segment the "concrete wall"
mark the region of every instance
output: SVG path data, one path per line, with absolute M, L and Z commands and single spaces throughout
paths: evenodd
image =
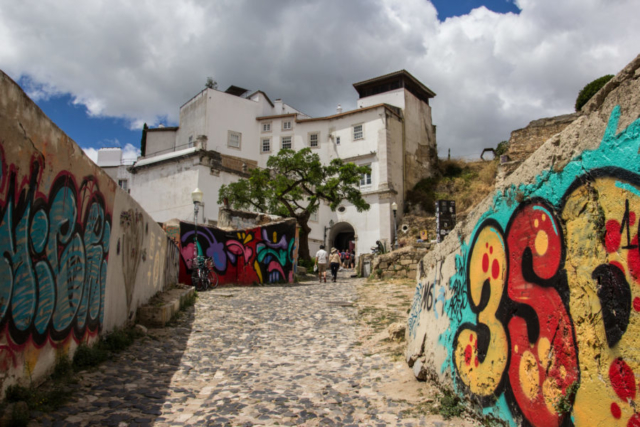
M 220 284 L 243 284 L 293 282 L 297 260 L 298 237 L 295 219 L 290 219 L 258 227 L 232 231 L 211 227 L 198 226 L 198 254 L 213 258 L 214 268 L 218 275 Z M 195 253 L 194 241 L 195 228 L 193 223 L 179 222 L 180 246 L 180 281 L 191 285 L 191 261 Z
M 182 149 L 187 148 L 187 145 L 179 146 L 176 142 L 176 138 L 177 132 L 175 128 L 155 128 L 153 129 L 148 129 L 146 136 L 146 148 L 145 157 L 149 157 L 168 153 Z M 194 144 L 195 142 L 195 136 L 194 138 Z
M 199 166 L 199 156 L 190 156 L 171 162 L 167 162 L 142 168 L 131 176 L 131 196 L 135 198 L 156 221 L 161 222 L 174 218 L 185 219 L 193 218 L 193 204 L 190 193 L 199 185 L 199 175 L 200 171 L 206 174 L 210 173 L 207 167 Z
M 72 354 L 81 342 L 94 342 L 99 336 L 131 320 L 137 306 L 158 290 L 177 279 L 177 247 L 168 244 L 160 227 L 105 173 L 89 159 L 77 145 L 48 119 L 44 114 L 8 76 L 0 71 L 0 205 L 0 391 L 17 382 L 39 381 L 53 369 L 57 355 Z
M 417 285 L 407 327 L 407 359 L 418 378 L 432 377 L 466 398 L 476 411 L 507 421 L 510 425 L 557 426 L 611 426 L 636 425 L 640 419 L 635 407 L 640 369 L 640 254 L 638 244 L 640 205 L 640 56 L 604 87 L 584 109 L 585 114 L 558 135 L 550 139 L 504 182 L 504 187 L 487 199 L 432 252 L 423 258 L 418 268 Z

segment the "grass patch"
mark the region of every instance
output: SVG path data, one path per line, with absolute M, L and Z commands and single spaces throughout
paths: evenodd
M 492 191 L 497 173 L 498 161 L 481 161 L 467 162 L 463 160 L 439 160 L 437 168 L 436 176 L 420 180 L 407 195 L 407 208 L 410 212 L 412 207 L 416 207 L 428 214 L 435 214 L 435 201 L 440 199 L 455 200 L 457 212 L 461 213 L 480 202 L 484 197 Z

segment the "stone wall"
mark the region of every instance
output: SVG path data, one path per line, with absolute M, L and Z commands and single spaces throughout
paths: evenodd
M 0 213 L 0 396 L 10 384 L 39 382 L 49 374 L 60 356 L 72 356 L 79 344 L 95 342 L 100 335 L 134 320 L 137 307 L 145 302 L 154 294 L 178 280 L 178 249 L 145 211 L 102 170 L 29 99 L 16 83 L 0 70 Z
M 492 416 L 513 425 L 554 426 L 634 425 L 640 418 L 636 412 L 637 381 L 640 365 L 637 349 L 640 345 L 640 250 L 638 246 L 640 204 L 640 55 L 614 78 L 583 109 L 584 113 L 561 133 L 548 140 L 511 175 L 494 194 L 483 201 L 440 245 L 421 260 L 417 275 L 417 286 L 408 320 L 406 357 L 418 378 L 431 377 L 466 400 L 482 417 Z
M 507 154 L 508 158 L 508 162 L 502 165 L 502 172 L 507 175 L 511 173 L 546 141 L 553 136 L 563 131 L 569 125 L 579 117 L 583 113 L 572 113 L 548 118 L 544 118 L 532 121 L 525 128 L 514 130 L 511 134 L 509 141 Z
M 419 261 L 423 258 L 427 251 L 426 249 L 419 249 L 409 246 L 398 250 L 377 256 L 373 259 L 371 270 L 373 277 L 385 278 L 403 278 L 415 276 Z

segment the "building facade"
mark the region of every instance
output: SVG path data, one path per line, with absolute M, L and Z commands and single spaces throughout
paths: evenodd
M 207 88 L 180 107 L 180 126 L 148 129 L 145 152 L 129 170 L 131 174 L 130 192 L 159 223 L 170 219 L 193 220 L 191 193 L 197 186 L 204 192 L 204 213 L 197 221 L 217 224 L 219 188 L 248 175 L 251 168 L 265 167 L 268 158 L 282 148 L 300 149 L 308 147 L 315 151 L 325 165 L 335 158 L 361 165 L 370 165 L 371 173 L 362 177 L 360 185 L 363 195 L 371 207 L 369 211 L 360 213 L 346 201 L 334 213 L 324 202 L 310 221 L 311 233 L 309 237 L 310 250 L 313 254 L 321 244 L 355 249 L 357 253 L 366 253 L 379 239 L 390 247 L 395 237 L 392 203 L 398 203 L 398 221 L 402 215 L 405 195 L 419 180 L 432 175 L 432 166 L 437 156 L 435 130 L 432 124 L 429 100 L 436 95 L 406 71 L 400 71 L 354 84 L 359 96 L 356 109 L 318 118 L 309 117 L 278 99 L 272 102 L 262 90 L 252 93 L 233 85 L 224 92 Z

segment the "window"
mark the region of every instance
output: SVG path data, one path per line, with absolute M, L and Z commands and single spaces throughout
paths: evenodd
M 262 126 L 262 132 L 270 132 L 271 130 L 271 122 L 267 122 L 269 123 L 263 123 Z
M 291 149 L 292 147 L 292 137 L 290 136 L 283 136 L 281 142 L 282 140 L 282 149 Z
M 126 180 L 119 180 L 118 183 L 119 187 L 126 191 L 128 186 L 128 181 Z
M 193 136 L 189 136 L 188 143 L 188 147 L 193 147 Z
M 370 169 L 369 173 L 364 173 L 361 175 L 360 186 L 361 187 L 369 186 L 372 184 L 372 180 L 371 171 Z M 370 168 L 370 165 L 366 165 L 364 166 L 369 166 Z
M 353 128 L 353 139 L 356 140 L 363 139 L 364 137 L 363 125 L 361 124 L 357 125 L 354 125 Z
M 318 210 L 316 210 L 316 211 L 310 214 L 309 221 L 316 222 L 318 222 Z
M 283 121 L 282 126 L 282 130 L 291 130 L 292 128 L 292 122 L 290 121 Z
M 241 133 L 232 131 L 228 131 L 228 146 L 232 148 L 235 148 L 240 149 L 241 145 Z
M 270 152 L 271 150 L 270 146 L 271 140 L 270 138 L 262 138 L 261 143 L 261 152 L 264 153 Z
M 338 137 L 340 136 L 336 137 L 336 145 L 340 145 L 340 137 Z
M 310 133 L 309 136 L 309 143 L 310 147 L 315 148 L 319 147 L 319 133 Z

